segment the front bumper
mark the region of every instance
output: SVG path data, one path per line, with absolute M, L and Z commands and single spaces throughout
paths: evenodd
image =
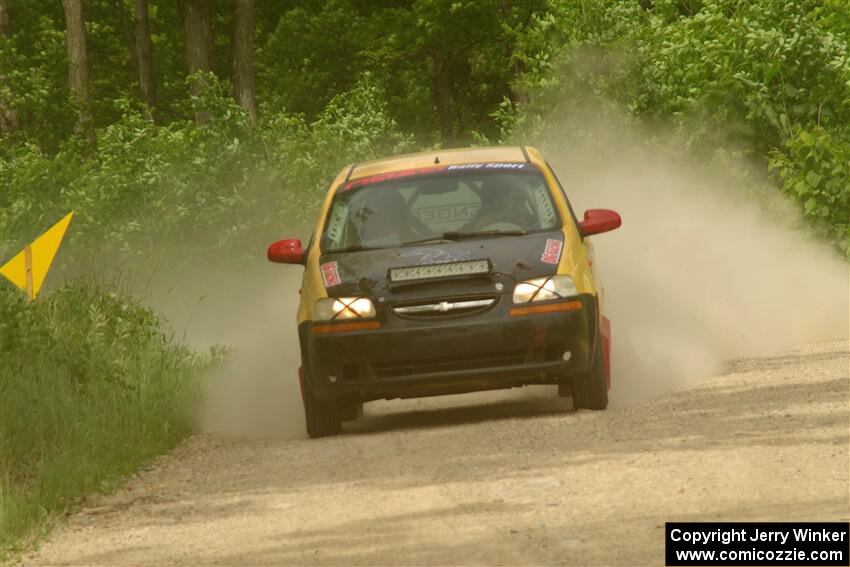
M 486 313 L 440 320 L 414 321 L 384 312 L 380 329 L 322 334 L 312 332 L 313 322 L 303 323 L 299 328 L 306 384 L 317 398 L 329 401 L 345 397 L 366 401 L 381 398 L 414 397 L 513 387 L 528 384 L 558 384 L 590 368 L 597 335 L 597 303 L 594 295 L 584 294 L 577 297 L 582 305 L 577 311 L 509 316 L 510 301 L 504 301 Z

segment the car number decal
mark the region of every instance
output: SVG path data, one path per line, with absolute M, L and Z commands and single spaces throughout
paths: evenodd
M 325 287 L 331 287 L 341 283 L 341 279 L 338 270 L 338 263 L 335 261 L 323 263 L 320 268 L 322 277 Z
M 561 253 L 563 245 L 563 241 L 556 239 L 547 239 L 544 251 L 541 257 L 542 262 L 555 265 L 559 263 Z

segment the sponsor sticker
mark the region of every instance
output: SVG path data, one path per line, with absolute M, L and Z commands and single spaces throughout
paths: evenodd
M 446 166 L 446 171 L 467 170 L 494 169 L 504 169 L 519 170 L 526 169 L 526 163 L 498 162 L 490 162 L 486 163 L 459 164 Z
M 561 240 L 555 239 L 547 239 L 544 251 L 541 257 L 541 261 L 548 264 L 558 264 L 560 259 L 563 243 Z
M 325 287 L 331 287 L 341 283 L 341 279 L 338 270 L 338 263 L 335 261 L 323 263 L 320 268 L 322 277 Z

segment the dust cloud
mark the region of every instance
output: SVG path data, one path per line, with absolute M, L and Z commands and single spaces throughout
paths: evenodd
M 293 439 L 306 437 L 297 370 L 300 365 L 296 318 L 302 267 L 271 264 L 262 260 L 253 265 L 235 265 L 228 269 L 217 267 L 198 273 L 159 273 L 150 279 L 145 294 L 154 308 L 167 317 L 175 333 L 190 347 L 205 349 L 218 344 L 229 349 L 225 362 L 206 377 L 199 424 L 202 431 L 229 435 L 281 439 Z
M 730 359 L 775 355 L 814 341 L 848 338 L 848 264 L 830 247 L 810 237 L 794 207 L 767 183 L 742 182 L 742 175 L 667 159 L 649 151 L 629 132 L 595 138 L 587 148 L 559 146 L 546 152 L 570 196 L 579 219 L 587 208 L 610 208 L 619 211 L 624 223 L 618 231 L 594 237 L 595 266 L 604 286 L 604 308 L 612 322 L 612 404 L 651 398 L 720 372 Z

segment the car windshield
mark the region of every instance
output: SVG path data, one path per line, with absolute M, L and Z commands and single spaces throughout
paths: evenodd
M 503 171 L 472 170 L 415 176 L 378 182 L 338 192 L 331 206 L 322 239 L 323 252 L 393 247 L 423 242 L 538 232 L 558 227 L 560 221 L 545 180 L 537 169 Z

